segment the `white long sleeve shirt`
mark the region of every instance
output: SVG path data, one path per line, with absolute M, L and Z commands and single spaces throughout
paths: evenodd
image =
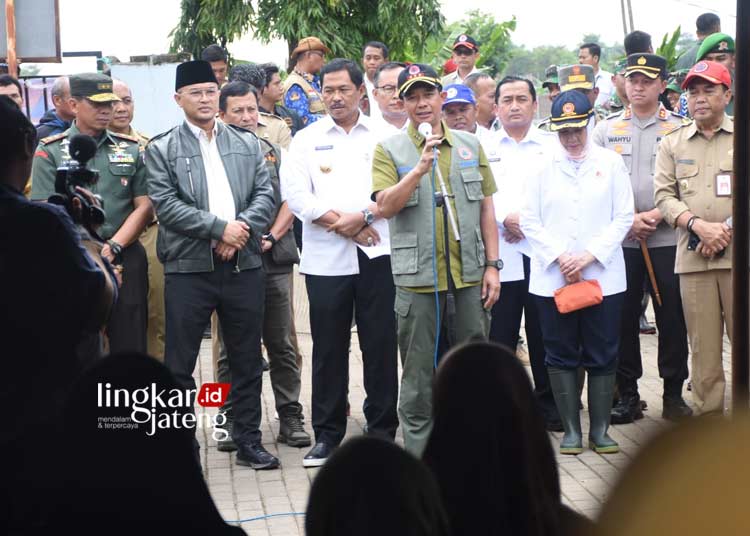
M 561 148 L 547 159 L 541 171 L 527 182 L 525 206 L 521 214 L 521 227 L 532 248 L 530 293 L 540 296 L 552 297 L 555 290 L 566 284 L 556 259 L 565 252 L 576 254 L 587 250 L 596 260 L 583 269 L 582 278 L 599 280 L 604 296 L 626 291 L 626 275 L 621 243 L 633 223 L 634 205 L 632 189 L 627 169 L 621 157 L 613 151 L 589 144 L 587 157 L 577 170 Z
M 498 233 L 500 257 L 505 265 L 500 273 L 502 282 L 518 281 L 524 279 L 523 255 L 531 257 L 531 248 L 526 239 L 513 243 L 508 242 L 502 237 L 505 231 L 504 222 L 509 214 L 520 213 L 525 202 L 525 185 L 529 179 L 540 172 L 546 156 L 550 155 L 559 148 L 557 135 L 543 131 L 532 126 L 521 141 L 517 143 L 502 127 L 499 131 L 488 132 L 480 140 L 487 156 L 497 185 L 497 191 L 493 196 Z
M 312 222 L 329 211 L 350 212 L 360 212 L 370 204 L 372 159 L 376 144 L 381 138 L 380 131 L 374 127 L 371 119 L 360 112 L 357 124 L 347 133 L 332 120 L 331 116 L 326 116 L 297 133 L 293 139 L 286 157 L 282 162 L 280 177 L 283 197 L 292 211 L 303 223 L 303 247 L 300 264 L 300 273 L 327 276 L 353 275 L 359 273 L 357 245 L 353 240 L 327 231 L 326 227 Z M 378 219 L 372 225 L 380 235 L 381 243 L 375 246 L 360 248 L 371 258 L 390 254 L 389 230 L 386 219 Z

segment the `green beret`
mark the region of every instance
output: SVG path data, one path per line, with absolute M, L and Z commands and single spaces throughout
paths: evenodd
M 699 48 L 695 59 L 696 63 L 704 58 L 708 54 L 718 52 L 735 53 L 735 43 L 731 36 L 724 33 L 714 33 L 705 38 Z

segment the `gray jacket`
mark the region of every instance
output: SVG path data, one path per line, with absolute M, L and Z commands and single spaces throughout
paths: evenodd
M 227 222 L 209 212 L 207 182 L 199 142 L 186 123 L 152 138 L 145 151 L 148 191 L 160 222 L 157 243 L 157 254 L 167 273 L 209 272 L 214 269 L 211 240 L 221 240 Z M 255 135 L 243 129 L 218 122 L 216 140 L 237 209 L 237 220 L 244 221 L 250 228 L 250 237 L 245 246 L 236 256 L 237 271 L 261 267 L 260 237 L 271 221 L 274 208 L 273 190 L 263 155 Z

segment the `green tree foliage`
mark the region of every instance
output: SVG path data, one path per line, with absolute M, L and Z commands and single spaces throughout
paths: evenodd
M 302 37 L 317 36 L 331 49 L 334 56 L 360 59 L 362 45 L 371 40 L 382 41 L 389 46 L 392 58 L 403 58 L 408 54 L 420 54 L 424 51 L 426 43 L 425 37 L 440 33 L 443 29 L 444 19 L 441 13 L 439 0 L 296 0 L 292 1 L 258 0 L 258 9 L 253 21 L 253 28 L 260 39 L 266 41 L 275 38 L 287 40 L 290 53 Z
M 539 46 L 530 50 L 520 45 L 520 47 L 513 47 L 510 52 L 511 58 L 505 71 L 504 74 L 509 75 L 522 76 L 534 80 L 542 80 L 547 67 L 551 65 L 568 65 L 577 63 L 577 51 L 572 51 L 563 46 Z
M 670 38 L 669 34 L 664 34 L 661 44 L 655 53 L 663 57 L 667 60 L 667 67 L 670 72 L 674 71 L 678 61 L 683 52 L 678 52 L 678 47 L 680 43 L 681 32 L 681 28 L 679 25 L 676 30 L 672 34 Z
M 465 18 L 447 26 L 440 32 L 429 36 L 424 42 L 424 46 L 421 52 L 408 51 L 403 60 L 428 64 L 439 70 L 451 56 L 453 42 L 460 34 L 465 33 L 476 39 L 480 47 L 480 56 L 476 65 L 495 78 L 504 69 L 510 57 L 511 41 L 511 33 L 516 29 L 516 20 L 514 16 L 510 21 L 498 22 L 491 15 L 475 9 L 466 14 Z
M 201 50 L 210 44 L 217 43 L 224 47 L 229 42 L 242 36 L 250 28 L 254 11 L 251 0 L 181 0 L 181 20 L 169 35 L 172 39 L 170 52 L 189 52 L 196 58 L 200 57 Z

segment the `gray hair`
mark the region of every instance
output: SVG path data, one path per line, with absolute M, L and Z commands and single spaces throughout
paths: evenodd
M 63 97 L 67 93 L 69 93 L 69 80 L 67 76 L 60 76 L 55 79 L 52 85 L 51 90 L 51 96 Z

